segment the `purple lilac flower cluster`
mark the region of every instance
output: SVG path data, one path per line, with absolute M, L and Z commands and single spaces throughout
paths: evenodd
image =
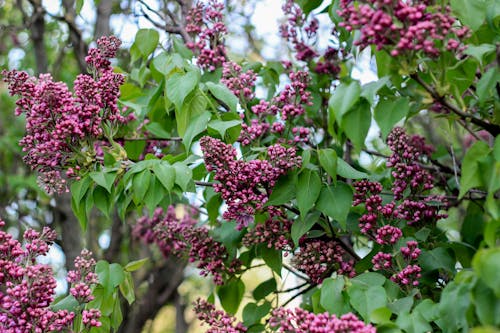
M 209 172 L 215 171 L 214 180 L 218 181 L 214 186 L 214 190 L 220 194 L 228 206 L 228 210 L 222 216 L 227 220 L 237 220 L 239 230 L 249 225 L 256 211 L 263 208 L 278 178 L 290 170 L 301 165 L 301 157 L 296 155 L 296 148 L 286 148 L 277 144 L 267 148 L 268 160 L 258 160 L 245 161 L 236 159 L 236 149 L 230 145 L 224 143 L 219 140 L 206 136 L 199 139 L 206 167 Z
M 4 231 L 0 229 L 0 331 L 5 333 L 63 331 L 70 330 L 76 314 L 65 310 L 52 311 L 50 307 L 54 299 L 56 281 L 50 266 L 37 263 L 36 258 L 47 253 L 56 236 L 55 232 L 46 227 L 40 233 L 29 228 L 24 234 L 25 245 L 24 250 L 20 242 Z M 101 326 L 97 316 L 95 321 L 90 326 Z M 88 303 L 88 299 L 79 299 L 80 304 Z M 0 228 L 5 227 L 5 223 L 0 219 Z
M 96 263 L 92 256 L 92 252 L 88 250 L 84 249 L 79 256 L 77 256 L 74 262 L 75 270 L 68 271 L 67 282 L 71 284 L 70 293 L 80 303 L 87 303 L 93 300 L 92 291 L 91 287 L 99 282 L 97 274 L 94 271 Z
M 228 61 L 223 64 L 223 70 L 222 74 L 221 83 L 225 84 L 233 93 L 235 96 L 239 97 L 240 101 L 248 101 L 252 100 L 255 96 L 253 90 L 257 77 L 256 73 L 251 70 L 247 70 L 246 72 L 242 72 L 241 66 L 232 61 Z
M 308 62 L 318 57 L 314 70 L 316 73 L 336 76 L 341 70 L 339 65 L 340 59 L 339 54 L 339 50 L 333 47 L 328 47 L 321 58 L 319 58 L 319 52 L 312 47 L 316 43 L 319 26 L 319 22 L 315 17 L 308 21 L 306 15 L 295 1 L 291 0 L 287 0 L 282 7 L 283 12 L 287 18 L 287 22 L 280 26 L 280 33 L 283 38 L 292 44 L 295 52 L 295 58 L 300 61 Z
M 309 44 L 314 43 L 319 26 L 318 20 L 314 17 L 308 24 L 306 21 L 306 16 L 298 4 L 297 4 L 292 0 L 287 0 L 282 7 L 283 12 L 287 17 L 287 23 L 280 26 L 280 33 L 282 37 L 293 45 L 296 55 L 297 60 L 304 61 L 309 61 L 319 55 Z
M 193 212 L 185 211 L 181 218 L 177 217 L 174 206 L 169 206 L 166 212 L 161 208 L 157 208 L 151 218 L 144 216 L 139 219 L 134 227 L 133 232 L 134 236 L 141 239 L 150 244 L 155 243 L 165 257 L 172 256 L 180 258 L 187 258 L 189 262 L 198 262 L 197 266 L 201 271 L 201 276 L 207 276 L 211 273 L 215 284 L 222 284 L 224 275 L 231 275 L 236 273 L 242 264 L 236 259 L 231 259 L 225 247 L 221 243 L 214 240 L 209 234 L 209 229 L 205 227 L 196 227 L 197 220 L 194 217 Z
M 299 252 L 295 254 L 292 260 L 294 266 L 300 271 L 305 273 L 310 279 L 311 283 L 319 284 L 335 271 L 339 274 L 351 277 L 355 277 L 354 260 L 348 256 L 345 250 L 334 240 L 325 240 L 317 238 L 315 239 L 308 239 L 300 241 L 299 248 Z
M 281 136 L 285 131 L 285 121 L 292 122 L 305 113 L 305 106 L 312 105 L 311 98 L 311 94 L 307 89 L 310 78 L 309 74 L 304 71 L 290 71 L 289 76 L 291 82 L 284 87 L 282 91 L 270 102 L 263 100 L 251 107 L 251 114 L 256 116 L 256 118 L 251 119 L 249 124 L 243 123 L 239 141 L 244 145 L 248 145 L 262 138 L 270 132 Z M 292 131 L 294 138 L 286 142 L 289 144 L 295 144 L 301 142 L 307 143 L 309 141 L 310 129 L 303 127 L 295 127 Z M 269 115 L 275 119 L 272 125 L 269 121 Z
M 388 167 L 392 168 L 392 175 L 394 179 L 392 187 L 393 201 L 383 204 L 382 194 L 383 188 L 380 183 L 366 180 L 362 180 L 355 183 L 354 206 L 363 204 L 367 212 L 359 219 L 361 232 L 367 235 L 377 243 L 382 246 L 382 250 L 373 257 L 372 261 L 375 270 L 382 270 L 392 274 L 391 279 L 403 286 L 417 286 L 420 276 L 421 268 L 415 263 L 420 253 L 417 242 L 409 241 L 395 253 L 399 240 L 403 238 L 402 222 L 408 226 L 419 227 L 427 223 L 434 223 L 447 215 L 439 213 L 439 207 L 431 203 L 431 201 L 445 204 L 444 199 L 438 196 L 428 195 L 422 200 L 420 196 L 433 188 L 433 178 L 427 170 L 422 167 L 422 163 L 433 151 L 432 147 L 425 144 L 424 139 L 418 135 L 408 136 L 402 128 L 397 127 L 392 130 L 387 139 L 388 146 L 393 151 L 387 162 Z M 402 259 L 406 265 L 402 270 L 398 269 L 395 260 L 395 255 Z
M 399 0 L 364 0 L 360 1 L 348 0 L 341 0 L 338 14 L 345 20 L 339 24 L 349 31 L 360 30 L 361 38 L 355 42 L 363 48 L 374 44 L 378 50 L 387 49 L 394 56 L 420 51 L 431 57 L 438 57 L 445 48 L 451 51 L 460 51 L 464 49 L 460 40 L 466 37 L 469 31 L 467 27 L 462 27 L 457 25 L 454 18 L 450 15 L 451 11 L 449 7 L 438 4 L 430 0 L 413 0 L 409 1 Z
M 351 313 L 342 315 L 340 318 L 335 315 L 331 315 L 327 313 L 315 314 L 300 308 L 291 309 L 277 308 L 272 312 L 272 316 L 269 320 L 269 326 L 274 330 L 278 332 L 289 333 L 375 333 L 376 329 L 372 326 L 366 324 Z
M 200 68 L 210 71 L 214 71 L 215 69 L 220 67 L 226 62 L 227 56 L 227 52 L 224 43 L 224 37 L 227 33 L 227 28 L 223 22 L 224 16 L 223 12 L 224 8 L 224 4 L 214 0 L 210 0 L 205 3 L 200 1 L 193 7 L 190 10 L 186 18 L 187 23 L 186 30 L 194 39 L 186 44 L 187 47 L 197 54 L 197 63 Z
M 285 251 L 285 255 L 293 250 L 293 243 L 291 239 L 291 230 L 292 222 L 286 216 L 285 212 L 281 209 L 271 206 L 267 207 L 269 218 L 263 223 L 256 223 L 255 226 L 246 233 L 242 240 L 242 244 L 247 247 L 251 247 L 252 245 L 265 244 L 269 248 L 273 248 L 281 251 Z
M 194 303 L 194 310 L 197 316 L 197 318 L 205 324 L 207 324 L 211 327 L 205 333 L 238 333 L 247 332 L 247 328 L 240 322 L 238 322 L 236 318 L 220 310 L 217 310 L 214 305 L 202 299 L 197 299 Z
M 41 74 L 39 78 L 31 77 L 25 72 L 15 70 L 2 72 L 3 80 L 8 83 L 10 94 L 19 96 L 15 115 L 26 114 L 26 136 L 19 142 L 27 154 L 24 158 L 25 163 L 40 174 L 39 179 L 48 193 L 56 192 L 60 193 L 68 190 L 64 176 L 77 177 L 76 168 L 71 167 L 70 159 L 75 158 L 75 153 L 83 156 L 94 147 L 83 147 L 85 139 L 102 137 L 102 122 L 126 122 L 127 118 L 122 116 L 117 104 L 119 95 L 119 87 L 124 81 L 123 75 L 114 73 L 108 58 L 114 57 L 120 44 L 120 40 L 115 37 L 102 37 L 97 43 L 99 48 L 91 48 L 86 60 L 93 75 L 79 74 L 74 83 L 74 96 L 69 90 L 66 84 L 62 82 L 54 82 L 50 74 Z M 85 164 L 91 156 L 84 156 L 78 163 Z M 69 171 L 65 176 L 63 170 Z

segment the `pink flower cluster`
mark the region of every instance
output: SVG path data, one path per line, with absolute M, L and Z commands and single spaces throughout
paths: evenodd
M 197 54 L 197 63 L 200 68 L 210 71 L 214 71 L 217 68 L 222 66 L 226 61 L 227 56 L 224 41 L 224 37 L 227 33 L 227 28 L 223 22 L 224 16 L 223 12 L 224 8 L 224 4 L 214 0 L 210 0 L 206 3 L 199 1 L 190 11 L 186 18 L 187 23 L 186 27 L 186 31 L 193 37 L 194 41 L 186 43 L 186 46 Z
M 291 309 L 277 308 L 272 312 L 272 316 L 269 320 L 269 326 L 275 331 L 285 333 L 375 333 L 376 329 L 372 326 L 366 324 L 351 313 L 345 314 L 339 318 L 335 315 L 331 315 L 326 313 L 315 314 L 300 308 Z
M 282 38 L 283 38 L 292 44 L 296 52 L 295 58 L 301 61 L 310 61 L 319 54 L 308 44 L 314 43 L 319 26 L 319 21 L 314 17 L 310 22 L 306 24 L 306 16 L 298 4 L 297 4 L 292 0 L 287 0 L 283 6 L 282 9 L 287 18 L 287 23 L 280 26 L 280 31 Z
M 36 258 L 41 255 L 46 255 L 56 236 L 55 232 L 45 227 L 41 233 L 31 229 L 25 232 L 23 237 L 26 244 L 23 250 L 20 242 L 4 231 L 0 230 L 0 332 L 11 333 L 65 331 L 70 329 L 76 314 L 66 310 L 52 311 L 50 307 L 54 299 L 54 290 L 57 284 L 50 266 L 37 263 Z M 0 219 L 0 228 L 4 227 L 5 223 Z M 86 302 L 82 300 L 81 304 Z
M 207 324 L 211 327 L 205 333 L 238 333 L 247 332 L 247 328 L 240 322 L 238 322 L 236 318 L 220 310 L 217 310 L 214 305 L 202 299 L 197 299 L 194 303 L 194 310 L 197 316 L 197 318 L 205 324 Z
M 251 229 L 245 235 L 242 240 L 243 245 L 249 248 L 253 245 L 264 244 L 269 248 L 273 248 L 277 250 L 291 252 L 293 248 L 293 245 L 290 234 L 292 222 L 286 218 L 286 214 L 280 209 L 271 206 L 267 208 L 270 217 L 263 223 L 258 223 Z
M 311 93 L 307 89 L 310 78 L 308 72 L 304 71 L 299 71 L 295 72 L 291 71 L 289 75 L 291 83 L 285 86 L 278 96 L 273 99 L 274 104 L 281 113 L 281 118 L 285 120 L 299 116 L 305 113 L 305 109 L 304 106 L 308 105 L 312 105 L 311 98 Z
M 125 122 L 126 118 L 122 116 L 117 105 L 120 85 L 124 82 L 124 77 L 120 74 L 113 73 L 109 58 L 114 57 L 121 42 L 115 37 L 102 37 L 98 42 L 98 48 L 91 48 L 86 59 L 94 76 L 80 74 L 74 82 L 74 96 L 69 90 L 65 83 L 59 82 L 54 82 L 50 74 L 41 74 L 38 79 L 30 76 L 26 73 L 14 70 L 2 72 L 3 80 L 8 83 L 10 94 L 19 96 L 15 115 L 26 114 L 26 136 L 19 142 L 27 154 L 23 159 L 32 169 L 38 171 L 40 175 L 39 179 L 49 193 L 55 192 L 60 193 L 68 190 L 65 181 L 63 171 L 68 170 L 68 176 L 76 176 L 74 169 L 69 170 L 70 158 L 74 160 L 75 154 L 84 155 L 88 149 L 94 147 L 83 147 L 86 139 L 94 139 L 102 136 L 102 122 Z M 91 156 L 85 156 L 79 163 L 83 164 L 88 162 L 86 158 Z
M 233 93 L 235 96 L 239 97 L 240 101 L 249 101 L 255 97 L 253 90 L 257 77 L 256 73 L 251 70 L 247 70 L 246 72 L 242 72 L 241 66 L 232 61 L 228 61 L 223 64 L 223 70 L 222 74 L 221 83 L 225 84 Z
M 249 225 L 256 211 L 263 208 L 278 178 L 290 170 L 301 165 L 301 157 L 297 156 L 295 148 L 286 148 L 277 144 L 267 148 L 267 160 L 258 160 L 245 161 L 236 159 L 236 149 L 230 145 L 224 143 L 219 140 L 206 136 L 199 139 L 206 167 L 209 172 L 215 171 L 214 180 L 218 181 L 214 186 L 214 190 L 221 194 L 228 207 L 227 211 L 222 216 L 227 220 L 237 220 L 239 230 Z
M 449 7 L 437 4 L 431 6 L 430 1 L 412 0 L 408 1 L 400 0 L 364 0 L 360 1 L 348 0 L 341 0 L 338 14 L 345 20 L 339 24 L 349 31 L 360 30 L 362 36 L 355 43 L 363 48 L 374 44 L 378 50 L 385 49 L 389 50 L 392 56 L 396 56 L 421 51 L 430 57 L 437 57 L 445 49 L 452 51 L 460 51 L 464 48 L 459 40 L 467 36 L 468 28 L 457 26 L 455 20 L 451 15 L 451 11 Z
M 312 67 L 316 73 L 335 76 L 339 73 L 341 69 L 339 65 L 341 52 L 336 47 L 328 47 L 322 57 L 318 58 L 321 55 L 313 47 L 317 40 L 317 35 L 319 27 L 319 22 L 315 17 L 308 21 L 306 16 L 298 4 L 292 0 L 287 0 L 282 7 L 283 12 L 287 18 L 287 22 L 280 26 L 280 33 L 282 38 L 292 44 L 295 52 L 295 58 L 300 61 L 310 62 L 318 57 L 316 64 Z
M 402 286 L 417 286 L 420 275 L 421 269 L 418 265 L 414 264 L 420 252 L 415 241 L 409 241 L 406 246 L 399 249 L 399 256 L 408 264 L 400 271 L 394 261 L 394 249 L 403 235 L 400 222 L 405 221 L 407 226 L 419 227 L 426 223 L 434 223 L 447 215 L 439 214 L 439 207 L 430 202 L 445 204 L 442 197 L 430 195 L 421 200 L 421 196 L 433 188 L 433 178 L 422 165 L 433 150 L 420 136 L 408 136 L 402 128 L 397 127 L 392 130 L 387 139 L 388 146 L 393 152 L 389 158 L 387 164 L 392 170 L 392 175 L 394 179 L 392 187 L 393 201 L 383 204 L 382 194 L 383 188 L 380 183 L 363 180 L 354 183 L 355 192 L 353 206 L 364 204 L 366 212 L 359 220 L 361 232 L 367 235 L 382 246 L 382 250 L 371 259 L 375 270 L 383 270 L 393 274 L 391 278 Z
M 334 240 L 325 240 L 317 238 L 318 239 L 307 239 L 300 242 L 299 248 L 299 252 L 295 254 L 292 260 L 295 267 L 300 271 L 305 273 L 310 279 L 311 283 L 319 284 L 335 271 L 339 274 L 351 277 L 355 277 L 354 260 L 349 257 L 344 249 Z
M 139 219 L 134 227 L 133 232 L 134 236 L 142 239 L 148 243 L 155 243 L 159 248 L 165 257 L 172 256 L 180 258 L 187 258 L 189 262 L 197 262 L 197 268 L 201 270 L 201 275 L 206 276 L 212 274 L 215 284 L 222 284 L 225 275 L 231 275 L 236 273 L 242 264 L 236 259 L 231 259 L 225 247 L 221 243 L 214 240 L 209 234 L 209 229 L 205 227 L 195 227 L 197 222 L 192 213 L 187 210 L 181 219 L 177 218 L 174 206 L 170 206 L 166 212 L 161 208 L 157 208 L 151 218 L 144 216 Z
M 260 101 L 251 107 L 251 113 L 257 117 L 249 120 L 249 124 L 243 122 L 239 142 L 246 146 L 264 137 L 270 132 L 281 136 L 285 131 L 285 121 L 291 123 L 305 113 L 305 106 L 312 105 L 311 98 L 311 94 L 307 89 L 310 78 L 308 73 L 304 71 L 289 72 L 290 83 L 285 86 L 282 91 L 269 102 L 264 100 Z M 308 143 L 310 132 L 308 128 L 302 127 L 296 127 L 292 130 L 293 140 L 288 140 L 287 144 L 296 144 L 300 142 Z M 275 121 L 271 124 L 267 116 L 275 116 Z
M 91 252 L 85 249 L 84 249 L 78 257 L 74 260 L 75 270 L 68 271 L 67 282 L 71 284 L 70 293 L 80 303 L 87 303 L 93 300 L 92 291 L 91 287 L 99 282 L 97 274 L 94 271 L 96 263 L 92 256 Z
M 421 166 L 420 161 L 431 154 L 434 149 L 430 146 L 425 144 L 424 139 L 417 135 L 409 137 L 401 127 L 396 127 L 391 131 L 387 137 L 387 144 L 393 153 L 388 160 L 387 166 L 393 168 L 392 175 L 395 179 L 393 183 L 392 190 L 396 200 L 400 200 L 406 189 L 410 189 L 411 193 L 418 193 L 433 188 L 433 178 L 431 174 Z

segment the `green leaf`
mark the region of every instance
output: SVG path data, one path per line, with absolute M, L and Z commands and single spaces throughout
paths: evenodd
M 494 247 L 496 248 L 483 249 L 479 250 L 475 255 L 472 262 L 472 266 L 477 273 L 477 274 L 485 283 L 488 287 L 492 288 L 498 298 L 500 298 L 500 284 L 498 280 L 498 272 L 500 272 L 500 247 Z
M 296 2 L 301 8 L 306 15 L 307 15 L 312 11 L 317 8 L 322 4 L 323 0 L 297 0 Z
M 252 294 L 255 300 L 260 300 L 264 298 L 268 295 L 275 291 L 276 291 L 277 286 L 275 278 L 271 278 L 259 284 L 254 290 Z
M 331 134 L 333 134 L 333 124 L 336 120 L 338 124 L 342 124 L 342 120 L 344 115 L 356 104 L 360 96 L 361 92 L 361 87 L 358 81 L 353 81 L 347 84 L 342 82 L 335 90 L 329 101 L 329 110 L 328 129 Z
M 321 180 L 317 172 L 313 171 L 309 169 L 306 169 L 299 175 L 297 183 L 297 203 L 300 213 L 301 217 L 304 218 L 309 210 L 313 207 L 320 193 L 321 189 Z
M 264 304 L 258 305 L 255 303 L 248 303 L 243 310 L 243 324 L 245 327 L 249 327 L 255 324 L 260 323 L 261 319 L 266 316 L 269 312 L 271 308 L 271 303 L 267 302 L 262 303 Z
M 374 110 L 374 117 L 377 123 L 380 128 L 383 138 L 386 138 L 389 133 L 397 122 L 407 116 L 410 107 L 409 103 L 409 99 L 405 97 L 399 97 L 393 100 L 389 99 L 379 101 L 377 105 Z
M 429 251 L 422 251 L 421 255 L 419 256 L 418 261 L 424 271 L 430 271 L 440 269 L 444 269 L 450 272 L 455 272 L 455 261 L 450 253 L 444 248 L 439 247 Z
M 266 264 L 268 266 L 279 276 L 281 276 L 282 264 L 282 252 L 277 250 L 273 248 L 269 248 L 268 249 L 267 244 L 261 244 L 264 245 L 260 247 L 260 251 L 262 258 Z
M 297 177 L 295 173 L 280 177 L 272 191 L 268 201 L 266 202 L 266 206 L 278 206 L 290 202 L 295 196 Z
M 397 314 L 405 312 L 410 312 L 411 309 L 413 305 L 413 297 L 411 296 L 406 296 L 408 297 L 401 298 L 394 301 L 388 304 L 388 308 L 393 312 Z
M 110 266 L 108 262 L 103 260 L 99 260 L 101 261 L 98 261 L 95 267 L 95 273 L 96 273 L 98 277 L 99 283 L 105 290 L 107 295 L 109 296 L 112 291 L 113 287 L 110 282 L 110 270 L 109 268 Z
M 486 18 L 487 11 L 486 10 L 488 4 L 493 2 L 490 0 L 451 0 L 450 2 L 452 10 L 458 17 L 462 23 L 470 27 L 474 31 L 478 29 L 482 25 Z
M 75 3 L 75 11 L 76 15 L 80 15 L 82 9 L 84 4 L 84 0 L 76 0 Z
M 223 140 L 225 140 L 224 139 L 226 135 L 226 131 L 231 128 L 238 126 L 241 126 L 241 120 L 233 120 L 227 121 L 217 120 L 213 120 L 208 123 L 208 127 L 213 129 L 218 132 Z
M 246 232 L 245 230 L 238 231 L 236 228 L 236 224 L 235 220 L 230 222 L 226 222 L 221 224 L 212 230 L 211 233 L 213 239 L 221 243 L 225 246 L 227 250 L 230 255 L 236 255 L 239 243 L 243 237 Z
M 438 303 L 439 317 L 435 322 L 443 331 L 445 333 L 459 332 L 462 328 L 466 328 L 468 327 L 466 314 L 471 302 L 469 294 L 469 289 L 473 286 L 466 284 L 459 284 L 453 280 L 446 286 L 441 294 L 440 302 Z
M 225 105 L 225 106 L 229 107 L 230 111 L 237 112 L 238 99 L 226 86 L 222 84 L 218 84 L 211 82 L 206 82 L 205 84 L 213 96 L 218 100 L 219 104 Z
M 145 258 L 141 259 L 129 262 L 124 268 L 125 271 L 128 272 L 132 272 L 137 270 L 141 268 L 145 263 L 149 261 L 149 258 Z
M 316 205 L 317 209 L 328 216 L 338 221 L 342 228 L 345 230 L 347 226 L 347 217 L 351 207 L 352 206 L 353 194 L 351 187 L 343 182 L 338 182 L 336 186 L 332 185 L 323 187 L 321 191 L 319 199 Z
M 358 179 L 369 178 L 368 174 L 362 172 L 355 169 L 342 159 L 338 156 L 337 163 L 337 174 L 342 177 L 349 179 Z
M 497 84 L 500 82 L 500 72 L 497 67 L 494 67 L 489 69 L 486 73 L 483 74 L 481 78 L 477 83 L 477 89 L 476 91 L 480 104 L 482 104 L 488 100 L 492 96 L 495 94 Z
M 481 141 L 476 141 L 468 150 L 465 155 L 462 163 L 460 185 L 459 199 L 463 197 L 471 188 L 478 187 L 482 185 L 482 181 L 480 175 L 478 171 L 478 160 L 483 157 L 489 154 L 490 148 L 485 142 Z
M 208 101 L 206 97 L 197 89 L 191 94 L 187 97 L 181 109 L 175 109 L 175 115 L 177 127 L 178 135 L 182 137 L 185 133 L 191 122 L 193 118 L 203 113 L 206 109 Z
M 420 333 L 431 332 L 432 328 L 428 322 L 423 317 L 421 313 L 413 311 L 411 314 L 407 312 L 400 313 L 396 321 L 399 327 L 405 330 L 405 332 L 412 333 Z
M 110 195 L 103 187 L 99 186 L 97 186 L 93 191 L 93 200 L 96 207 L 108 218 L 109 218 L 109 214 L 111 209 L 111 200 Z
M 164 128 L 160 123 L 156 122 L 152 122 L 145 125 L 146 130 L 152 134 L 157 138 L 163 139 L 167 139 L 171 138 L 171 136 Z
M 193 58 L 193 52 L 189 49 L 188 49 L 183 41 L 179 37 L 175 36 L 171 37 L 173 44 L 174 51 L 179 54 L 185 59 L 190 60 Z
M 144 205 L 148 208 L 149 216 L 153 216 L 155 210 L 163 199 L 164 199 L 167 194 L 167 192 L 157 178 L 151 176 L 149 187 L 144 198 Z
M 125 274 L 125 278 L 119 286 L 119 289 L 124 298 L 126 299 L 129 305 L 131 305 L 135 300 L 134 284 L 132 275 L 131 275 L 130 271 L 126 271 Z
M 229 313 L 234 315 L 236 313 L 243 298 L 244 293 L 245 289 L 245 284 L 239 279 L 233 279 L 228 282 L 224 285 L 217 287 L 217 294 L 220 300 L 221 304 L 225 311 Z
M 371 116 L 370 105 L 366 99 L 362 98 L 342 117 L 342 127 L 347 137 L 351 140 L 355 147 L 361 149 L 364 145 L 365 140 L 369 130 L 371 122 Z
M 91 183 L 91 178 L 87 176 L 86 176 L 81 179 L 81 180 L 73 182 L 71 186 L 70 190 L 72 197 L 77 204 L 79 204 L 87 192 Z
M 169 164 L 165 161 L 160 161 L 160 163 L 154 165 L 153 167 L 153 171 L 156 177 L 167 191 L 171 191 L 174 185 L 175 181 L 176 172 L 174 167 Z
M 134 160 L 139 160 L 139 158 L 143 153 L 146 146 L 146 141 L 126 141 L 123 148 L 124 148 L 129 159 Z
M 79 305 L 79 303 L 73 295 L 70 294 L 50 306 L 50 307 L 52 311 L 66 310 L 72 312 L 76 311 Z
M 467 47 L 464 52 L 464 53 L 473 57 L 478 60 L 478 61 L 482 66 L 483 62 L 484 56 L 494 52 L 496 48 L 493 44 L 483 44 L 479 45 L 467 45 Z
M 500 326 L 500 298 L 496 297 L 492 290 L 485 285 L 481 279 L 476 284 L 473 294 L 474 294 L 473 300 L 474 298 L 475 311 L 478 317 L 481 324 L 486 325 L 496 326 Z
M 159 34 L 157 30 L 153 29 L 140 29 L 137 33 L 135 37 L 134 44 L 142 55 L 145 58 L 151 54 L 156 48 L 158 44 L 159 40 Z
M 121 305 L 119 297 L 115 296 L 114 297 L 114 305 L 112 313 L 110 317 L 110 326 L 115 329 L 118 329 L 121 324 L 123 320 L 123 313 L 122 315 Z
M 347 301 L 342 292 L 344 288 L 345 284 L 344 278 L 341 275 L 336 278 L 328 278 L 323 281 L 321 288 L 320 305 L 331 314 L 339 316 L 348 312 L 349 306 Z
M 298 219 L 293 222 L 291 229 L 291 236 L 295 246 L 298 246 L 299 242 L 299 239 L 309 231 L 314 225 L 318 220 L 319 216 L 319 215 L 320 214 L 317 212 L 309 214 L 303 219 Z
M 387 85 L 390 81 L 388 76 L 381 78 L 377 80 L 366 84 L 361 87 L 362 91 L 360 96 L 363 97 L 372 105 L 374 104 L 376 99 L 377 93 L 380 89 Z
M 123 268 L 120 264 L 114 263 L 109 265 L 109 283 L 110 283 L 112 287 L 116 287 L 123 282 L 125 278 L 125 274 Z
M 183 138 L 183 142 L 187 152 L 189 151 L 192 142 L 195 137 L 199 134 L 206 130 L 209 121 L 211 117 L 211 112 L 206 111 L 192 119 L 184 134 Z
M 134 175 L 132 184 L 133 188 L 133 199 L 135 204 L 137 205 L 141 204 L 149 188 L 151 177 L 152 176 L 150 171 L 148 170 L 144 170 Z
M 318 155 L 320 164 L 327 173 L 332 178 L 333 182 L 336 182 L 337 172 L 337 155 L 335 150 L 328 148 L 324 149 L 319 150 Z
M 383 307 L 387 306 L 387 297 L 385 289 L 379 285 L 375 285 L 371 286 L 367 289 L 362 287 L 357 284 L 352 284 L 347 290 L 350 300 L 352 306 L 362 317 L 364 319 L 368 321 L 373 310 Z
M 391 318 L 392 314 L 391 309 L 384 307 L 373 310 L 370 316 L 370 322 L 376 323 L 378 324 L 391 323 L 390 316 Z
M 200 76 L 199 72 L 195 71 L 190 71 L 184 74 L 178 73 L 174 73 L 172 76 L 168 77 L 165 83 L 165 92 L 167 97 L 175 106 L 180 111 L 186 97 L 195 89 L 199 82 Z
M 106 172 L 100 171 L 102 172 L 92 172 L 89 174 L 92 179 L 99 185 L 106 189 L 108 193 L 111 193 L 111 189 L 114 184 L 114 182 L 116 178 L 117 173 L 115 172 Z
M 366 289 L 372 286 L 383 286 L 387 279 L 382 275 L 378 273 L 372 272 L 366 272 L 364 273 L 359 275 L 351 279 L 351 282 L 361 287 Z
M 192 171 L 186 164 L 178 162 L 176 162 L 173 166 L 175 170 L 175 183 L 183 190 L 181 191 L 186 191 L 188 190 L 188 186 L 191 181 L 193 176 Z

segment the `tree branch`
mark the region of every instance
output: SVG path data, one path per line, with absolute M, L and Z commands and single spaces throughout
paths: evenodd
M 481 119 L 477 118 L 470 114 L 464 112 L 454 104 L 449 101 L 446 96 L 442 96 L 438 93 L 436 89 L 426 83 L 417 73 L 410 74 L 410 76 L 413 79 L 418 83 L 438 102 L 454 113 L 459 116 L 463 119 L 469 119 L 471 123 L 472 123 L 486 130 L 490 133 L 495 136 L 500 134 L 500 126 L 487 122 Z

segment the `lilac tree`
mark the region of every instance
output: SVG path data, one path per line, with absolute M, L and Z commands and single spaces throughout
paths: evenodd
M 175 27 L 182 40 L 172 35 L 164 46 L 156 29 L 140 29 L 127 53 L 131 59 L 121 67 L 111 65 L 121 42 L 115 37 L 101 37 L 85 59 L 90 73 L 77 75 L 72 89 L 44 73 L 37 78 L 16 70 L 2 73 L 11 94 L 17 96 L 18 114 L 26 113 L 26 136 L 20 141 L 25 151 L 25 162 L 38 173 L 46 191 L 71 193 L 73 210 L 84 233 L 94 207 L 104 217 L 118 216 L 130 226 L 130 238 L 155 248 L 163 257 L 197 267 L 201 276 L 211 278 L 214 291 L 205 299 L 195 300 L 194 310 L 209 332 L 455 332 L 460 331 L 495 332 L 500 323 L 500 291 L 495 273 L 499 269 L 500 177 L 498 41 L 500 16 L 495 0 L 408 1 L 396 0 L 285 1 L 282 8 L 287 21 L 278 29 L 292 51 L 293 58 L 266 62 L 234 61 L 225 43 L 228 34 L 223 3 L 213 0 L 192 5 Z M 121 265 L 99 260 L 93 273 L 67 275 L 73 286 L 68 297 L 89 305 L 81 315 L 81 324 L 97 326 L 92 331 L 117 330 L 122 322 L 120 294 L 131 304 L 134 300 L 132 270 L 140 268 L 144 261 Z M 353 73 L 363 55 L 370 57 L 379 80 L 363 83 Z M 252 289 L 241 278 L 263 264 L 272 276 Z M 67 318 L 80 315 L 66 300 L 55 303 Z M 293 274 L 300 282 L 288 290 L 283 284 L 285 274 Z M 327 47 L 318 47 L 321 31 L 329 31 Z M 380 136 L 367 135 L 377 126 Z

